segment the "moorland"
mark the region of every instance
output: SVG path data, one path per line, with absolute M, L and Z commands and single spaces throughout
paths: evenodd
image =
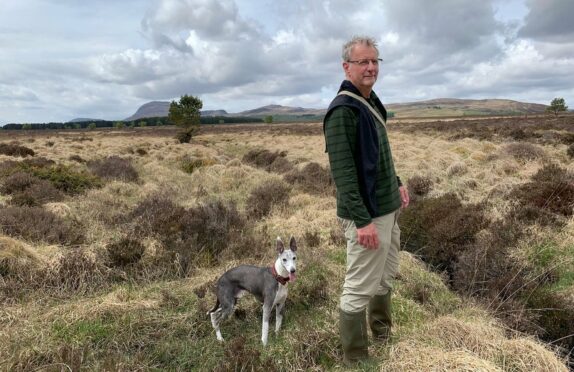
M 321 123 L 205 125 L 189 144 L 174 140 L 177 129 L 171 126 L 115 129 L 0 131 L 0 369 L 8 371 L 245 370 L 344 370 L 338 336 L 337 303 L 345 268 L 344 238 L 335 216 L 334 188 L 329 174 Z M 400 273 L 397 278 L 393 306 L 395 325 L 390 343 L 370 345 L 372 360 L 361 369 L 390 371 L 443 370 L 522 371 L 567 371 L 574 341 L 574 116 L 542 116 L 433 120 L 390 120 L 387 128 L 398 173 L 409 188 L 412 202 L 401 214 L 402 245 Z M 275 259 L 275 237 L 295 236 L 299 243 L 299 277 L 291 284 L 282 331 L 263 348 L 260 341 L 261 307 L 250 295 L 240 299 L 235 315 L 221 326 L 226 343 L 218 343 L 206 313 L 214 305 L 213 283 L 227 269 L 241 263 L 269 266 Z

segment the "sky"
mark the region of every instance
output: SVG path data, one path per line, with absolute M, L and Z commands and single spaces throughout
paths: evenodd
M 272 104 L 312 108 L 326 108 L 344 77 L 341 65 L 341 46 L 354 35 L 367 35 L 376 39 L 383 60 L 375 90 L 384 103 L 410 102 L 438 98 L 501 98 L 548 104 L 554 97 L 562 97 L 574 109 L 574 0 L 560 0 L 227 0 L 0 0 L 0 124 L 17 123 L 65 122 L 79 117 L 119 121 L 133 114 L 141 105 L 150 101 L 171 101 L 185 94 L 201 97 L 206 110 L 223 109 L 232 113 Z

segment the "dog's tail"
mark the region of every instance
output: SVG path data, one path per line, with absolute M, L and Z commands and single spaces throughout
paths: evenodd
M 217 310 L 220 306 L 220 303 L 218 298 L 215 305 L 211 310 L 210 310 L 205 314 L 208 315 L 209 315 Z

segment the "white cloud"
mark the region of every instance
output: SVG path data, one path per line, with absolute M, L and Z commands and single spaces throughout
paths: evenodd
M 473 2 L 412 0 L 354 1 L 352 5 L 346 0 L 288 1 L 264 0 L 140 0 L 88 2 L 65 0 L 6 0 L 0 18 L 0 82 L 0 106 L 3 110 L 0 122 L 68 120 L 79 115 L 113 120 L 129 116 L 140 105 L 150 100 L 171 100 L 183 94 L 199 95 L 208 109 L 224 109 L 234 112 L 274 103 L 313 107 L 326 107 L 343 78 L 340 57 L 342 44 L 354 34 L 372 35 L 378 39 L 383 62 L 377 91 L 386 103 L 442 97 L 473 98 L 503 97 L 547 103 L 559 93 L 568 101 L 573 99 L 573 27 L 565 15 L 573 12 L 571 0 L 490 0 Z M 20 23 L 16 19 L 27 19 L 28 23 Z

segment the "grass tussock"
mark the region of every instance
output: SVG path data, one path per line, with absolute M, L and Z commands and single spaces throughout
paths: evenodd
M 197 169 L 209 166 L 216 164 L 215 160 L 210 158 L 196 157 L 187 155 L 182 158 L 180 165 L 181 169 L 185 172 L 191 174 Z
M 529 143 L 518 142 L 516 143 L 511 143 L 504 146 L 503 150 L 506 154 L 511 156 L 517 160 L 523 162 L 531 161 L 544 158 L 545 156 L 545 151 L 540 147 L 536 145 Z
M 124 267 L 138 263 L 141 259 L 145 251 L 145 247 L 139 240 L 128 237 L 122 237 L 121 239 L 108 245 L 106 248 L 111 266 L 116 267 Z
M 519 338 L 508 340 L 505 336 L 503 330 L 494 324 L 490 324 L 480 319 L 472 319 L 472 322 L 449 316 L 443 316 L 425 326 L 423 331 L 400 341 L 392 347 L 388 360 L 384 365 L 382 370 L 386 371 L 419 370 L 473 370 L 498 371 L 505 370 L 528 371 L 567 371 L 566 367 L 556 356 L 552 351 L 538 345 L 531 340 L 523 338 Z M 511 345 L 512 350 L 505 349 Z M 508 369 L 511 365 L 516 369 Z

